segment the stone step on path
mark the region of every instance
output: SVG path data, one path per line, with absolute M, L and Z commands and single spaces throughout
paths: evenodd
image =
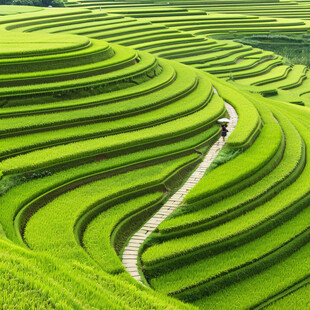
M 123 264 L 132 277 L 141 283 L 141 277 L 137 265 L 139 249 L 148 236 L 156 229 L 159 224 L 179 206 L 190 189 L 192 189 L 200 180 L 204 175 L 205 172 L 225 144 L 221 136 L 220 139 L 215 142 L 201 163 L 185 183 L 163 206 L 157 213 L 142 226 L 140 230 L 135 233 L 131 238 L 128 244 L 125 248 L 122 257 Z M 235 128 L 238 121 L 238 117 L 236 112 L 232 106 L 225 102 L 225 105 L 231 120 L 228 126 L 228 129 L 227 138 Z M 217 92 L 214 88 L 214 91 L 217 95 Z

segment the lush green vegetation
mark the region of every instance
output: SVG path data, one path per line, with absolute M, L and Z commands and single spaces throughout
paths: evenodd
M 191 1 L 174 0 L 168 3 L 77 1 L 69 0 L 64 8 L 44 8 L 7 5 L 0 7 L 0 249 L 2 270 L 0 308 L 39 309 L 191 309 L 308 308 L 309 264 L 310 138 L 308 133 L 310 124 L 310 77 L 305 56 L 310 25 L 310 5 L 304 1 Z M 180 187 L 186 196 L 177 210 L 158 226 L 139 250 L 138 265 L 146 288 L 131 277 L 122 262 L 123 251 L 130 239 L 165 203 Z M 181 186 L 220 136 L 219 118 L 229 117 L 224 103 L 229 103 L 238 113 L 238 124 L 218 156 L 195 187 L 189 191 Z M 13 4 L 44 6 L 63 5 L 58 1 L 14 0 Z M 298 45 L 299 53 L 292 51 Z
M 84 287 L 95 297 L 101 291 L 112 299 L 101 297 L 91 304 L 95 308 L 150 308 L 152 303 L 152 308 L 189 308 L 185 304 L 154 294 L 135 283 L 127 274 L 118 256 L 135 226 L 128 219 L 132 217 L 135 225 L 141 225 L 145 219 L 158 209 L 174 189 L 200 160 L 201 156 L 218 136 L 220 130 L 215 121 L 226 113 L 222 99 L 213 92 L 210 80 L 201 73 L 171 61 L 157 60 L 154 56 L 83 37 L 55 36 L 49 41 L 66 40 L 62 47 L 50 49 L 48 45 L 38 45 L 40 36 L 36 34 L 23 36 L 34 44 L 22 50 L 19 42 L 24 34 L 16 33 L 16 43 L 8 32 L 4 32 L 8 40 L 3 45 L 1 66 L 2 94 L 2 115 L 1 136 L 2 164 L 15 158 L 20 164 L 10 171 L 1 168 L 1 205 L 0 217 L 5 235 L 21 246 L 29 246 L 35 253 L 47 250 L 45 257 L 57 260 L 57 265 L 49 275 L 51 280 L 57 278 L 59 290 L 66 290 L 66 277 L 58 275 L 62 259 L 73 266 L 88 270 L 90 279 L 80 280 L 76 273 L 72 274 L 73 282 L 77 281 L 75 297 L 63 295 L 64 301 L 55 293 L 50 293 L 49 283 L 43 284 L 50 304 L 67 308 L 74 307 L 84 308 L 89 295 L 78 298 Z M 132 306 L 130 301 L 112 302 L 117 298 L 110 283 L 104 290 L 106 283 L 100 277 L 108 276 L 106 272 L 114 275 L 115 285 L 126 286 L 132 290 L 129 294 L 141 300 Z M 109 216 L 105 234 L 104 246 L 99 248 L 94 238 L 100 229 L 93 219 L 101 220 L 105 212 L 114 214 L 114 221 Z M 53 221 L 45 214 L 56 207 L 61 209 L 52 215 Z M 66 240 L 60 229 L 54 227 L 56 222 L 60 223 L 67 235 Z M 34 286 L 30 269 L 26 287 Z M 45 238 L 37 239 L 37 233 L 43 229 L 47 233 Z M 20 296 L 15 293 L 6 301 L 10 304 Z M 35 297 L 42 305 L 46 304 L 44 298 Z M 10 281 L 10 273 L 5 273 L 4 281 Z M 150 302 L 150 298 L 158 298 L 158 304 Z M 55 236 L 50 239 L 47 226 Z M 33 153 L 28 165 L 24 160 Z M 68 206 L 70 200 L 72 209 L 63 208 L 64 204 Z M 40 152 L 45 152 L 53 157 L 47 158 Z M 30 304 L 26 297 L 21 305 Z M 11 285 L 10 290 L 14 292 L 15 286 Z M 39 113 L 31 116 L 30 111 Z M 76 210 L 77 202 L 81 209 Z M 111 245 L 111 233 L 114 240 Z
M 106 209 L 99 214 L 87 227 L 83 237 L 83 243 L 87 252 L 101 265 L 103 269 L 112 272 L 117 272 L 124 271 L 124 267 L 117 256 L 115 251 L 111 246 L 111 237 L 113 233 L 113 237 L 112 244 L 119 249 L 121 241 L 115 229 L 115 227 L 121 228 L 121 223 L 131 216 L 138 212 L 153 206 L 164 198 L 164 194 L 161 192 L 154 192 L 144 196 L 138 197 L 117 205 L 113 206 L 113 208 Z
M 61 0 L 0 0 L 0 5 L 7 5 L 26 6 L 31 6 L 46 7 L 50 6 L 57 7 L 64 7 L 64 2 Z M 24 9 L 21 11 L 14 9 L 10 9 L 12 10 L 7 10 L 6 13 L 7 14 L 22 13 L 31 11 L 35 11 L 34 10 L 30 10 Z
M 252 46 L 271 51 L 277 54 L 281 55 L 289 60 L 293 64 L 301 64 L 306 66 L 310 66 L 310 61 L 309 56 L 310 46 L 308 38 L 296 38 L 288 36 L 282 35 L 271 35 L 259 36 L 251 36 L 240 39 L 238 41 L 244 44 L 248 44 Z
M 128 192 L 134 192 L 145 187 L 154 186 L 162 182 L 171 174 L 183 165 L 197 158 L 197 155 L 190 155 L 180 159 L 170 161 L 149 167 L 138 169 L 132 171 L 107 178 L 81 186 L 60 196 L 49 203 L 32 216 L 27 224 L 24 235 L 26 243 L 33 249 L 39 251 L 46 251 L 66 260 L 78 260 L 83 262 L 87 257 L 82 249 L 75 241 L 75 236 L 72 232 L 76 222 L 82 215 L 88 212 L 97 205 L 108 200 Z M 66 208 L 62 207 L 66 204 Z M 37 237 L 40 233 L 40 238 Z
M 23 6 L 17 5 L 19 6 L 5 5 L 5 4 L 0 2 L 1 6 L 1 10 L 0 14 L 1 16 L 5 15 L 9 15 L 22 13 L 39 11 L 43 9 L 40 8 L 35 8 L 27 6 Z

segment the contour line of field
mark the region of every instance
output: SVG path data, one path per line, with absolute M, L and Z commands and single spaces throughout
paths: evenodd
M 185 183 L 152 217 L 131 237 L 128 244 L 124 249 L 122 257 L 122 262 L 126 269 L 131 275 L 133 278 L 142 283 L 137 264 L 138 260 L 138 253 L 141 246 L 146 239 L 168 215 L 170 215 L 182 202 L 188 191 L 194 187 L 201 179 L 204 175 L 206 170 L 218 154 L 225 144 L 221 137 L 212 145 L 212 146 L 202 162 Z M 225 102 L 225 105 L 231 120 L 228 126 L 228 131 L 227 138 L 236 127 L 238 120 L 238 116 L 235 110 L 232 106 Z M 216 88 L 213 92 L 217 93 Z

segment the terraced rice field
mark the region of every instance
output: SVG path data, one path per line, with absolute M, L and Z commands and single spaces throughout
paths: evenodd
M 232 40 L 249 35 L 281 35 L 308 38 L 310 5 L 307 1 L 175 1 L 166 3 L 136 2 L 107 2 L 84 0 L 68 2 L 62 9 L 0 6 L 0 203 L 1 309 L 291 309 L 309 309 L 309 266 L 310 134 L 310 75 L 306 65 L 288 63 L 282 56 Z M 221 137 L 221 128 L 217 120 L 224 117 L 234 117 L 234 129 L 225 143 Z M 202 160 L 211 164 L 206 171 L 200 169 Z M 229 104 L 236 113 L 237 118 L 225 109 Z

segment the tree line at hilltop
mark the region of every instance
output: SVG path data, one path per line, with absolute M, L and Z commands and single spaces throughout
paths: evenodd
M 26 5 L 30 6 L 49 7 L 49 6 L 56 7 L 63 7 L 64 5 L 64 4 L 63 0 L 0 0 L 0 5 Z

